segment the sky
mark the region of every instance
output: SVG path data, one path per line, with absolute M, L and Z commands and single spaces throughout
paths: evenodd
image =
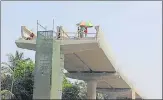
M 66 2 L 64 1 L 34 2 L 25 1 L 21 2 L 19 1 L 9 2 L 2 1 L 1 20 L 1 61 L 7 61 L 7 57 L 6 54 L 13 53 L 17 50 L 24 52 L 25 57 L 29 57 L 34 60 L 35 55 L 35 51 L 24 50 L 16 47 L 15 40 L 21 36 L 21 26 L 26 26 L 33 31 L 36 32 L 36 25 L 37 19 L 44 26 L 51 30 L 53 25 L 52 21 L 54 18 L 54 26 L 61 25 L 71 32 L 76 30 L 76 23 L 82 21 L 91 21 L 95 25 L 100 25 L 101 29 L 105 33 L 106 39 L 109 44 L 108 46 L 111 46 L 118 64 L 118 68 L 124 73 L 126 73 L 127 77 L 131 82 L 141 93 L 141 95 L 151 99 L 156 99 L 162 98 L 162 2 L 160 1 L 112 1 L 78 1 L 70 1 Z

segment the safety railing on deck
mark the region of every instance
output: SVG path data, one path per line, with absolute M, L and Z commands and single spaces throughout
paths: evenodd
M 48 30 L 44 31 L 38 31 L 37 34 L 41 34 L 47 38 L 53 38 L 57 40 L 97 40 L 99 33 L 98 35 L 99 31 L 98 33 L 99 28 L 100 27 L 96 26 L 95 25 L 96 33 L 86 33 L 86 36 L 84 32 L 82 33 L 82 37 L 80 32 L 65 32 L 62 27 L 63 26 L 57 26 L 57 32 L 55 32 L 51 30 L 52 31 L 46 31 Z M 22 30 L 22 34 L 24 34 L 24 31 L 23 33 L 24 30 Z M 31 40 L 35 39 L 37 38 L 34 38 Z M 52 34 L 54 35 L 51 35 Z M 54 37 L 51 37 L 52 36 Z
M 56 39 L 63 40 L 71 39 L 74 40 L 84 40 L 95 39 L 96 41 L 98 34 L 98 32 L 94 33 L 86 33 L 82 32 L 84 33 L 76 32 L 65 32 L 62 27 L 62 26 L 59 27 L 58 25 L 56 35 Z M 81 35 L 82 33 L 82 37 Z
M 86 37 L 84 33 L 82 38 L 81 36 L 80 38 L 80 34 L 76 32 L 77 33 L 73 32 L 65 32 L 63 33 L 62 34 L 61 38 L 62 40 L 69 39 L 79 40 L 84 39 L 96 39 L 96 33 L 87 33 Z M 58 39 L 59 39 L 59 38 L 58 37 Z

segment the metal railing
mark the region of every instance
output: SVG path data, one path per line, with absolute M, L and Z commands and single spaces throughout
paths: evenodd
M 65 32 L 62 27 L 63 26 L 58 26 L 57 32 L 56 32 L 52 30 L 46 31 L 48 30 L 42 31 L 37 31 L 37 34 L 41 34 L 42 35 L 47 39 L 48 38 L 52 38 L 58 40 L 97 40 L 98 35 L 98 31 L 95 26 L 96 32 L 97 33 L 86 33 L 86 36 L 84 32 L 83 33 L 77 32 Z M 36 39 L 37 38 L 33 38 L 32 40 Z M 82 38 L 81 36 L 82 33 Z
M 61 38 L 62 40 L 69 39 L 81 40 L 82 39 L 96 39 L 96 33 L 87 33 L 85 37 L 85 34 L 83 34 L 83 37 L 80 37 L 80 34 L 76 32 L 64 32 L 63 34 L 62 32 Z
M 59 27 L 58 31 L 59 30 L 60 31 L 56 32 L 56 39 L 63 40 L 67 39 L 78 40 L 82 40 L 95 39 L 96 41 L 97 37 L 98 33 L 97 35 L 98 32 L 94 33 L 86 33 L 86 35 L 83 31 L 83 33 L 77 32 L 66 32 L 61 28 L 63 27 Z M 82 33 L 82 37 L 81 35 Z

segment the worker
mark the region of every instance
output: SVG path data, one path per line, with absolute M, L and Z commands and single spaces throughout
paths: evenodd
M 78 25 L 78 31 L 77 29 L 78 37 L 79 39 L 80 37 L 80 27 Z
M 84 35 L 86 31 L 85 32 L 86 28 L 85 26 L 80 26 L 80 38 L 83 38 L 83 34 Z
M 57 39 L 60 39 L 61 37 L 61 29 L 59 27 Z
M 31 33 L 30 36 L 32 38 L 34 38 L 35 34 L 34 36 L 34 33 Z
M 85 32 L 85 38 L 87 35 L 87 27 L 85 27 L 84 34 Z
M 32 40 L 34 38 L 35 34 L 33 33 L 32 33 L 29 35 L 30 36 L 25 39 L 27 40 Z

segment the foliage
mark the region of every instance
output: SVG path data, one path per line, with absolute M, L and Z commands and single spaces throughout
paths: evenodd
M 32 71 L 30 69 L 26 69 L 26 71 L 24 73 L 24 77 L 15 78 L 17 79 L 15 81 L 14 84 L 13 88 L 14 86 L 13 91 L 13 92 L 18 100 L 31 100 L 33 95 L 33 83 L 34 83 Z
M 4 73 L 1 73 L 1 90 L 5 90 L 3 89 L 8 90 L 12 89 L 11 88 L 12 78 L 11 76 Z
M 20 62 L 17 61 L 23 61 L 21 60 L 26 61 L 31 59 L 29 58 L 24 58 L 24 53 L 22 52 L 17 51 L 16 50 L 15 55 L 11 54 L 7 54 L 8 58 L 8 66 L 11 66 L 9 67 L 13 69 L 18 65 L 16 64 Z
M 80 91 L 78 86 L 73 85 L 65 88 L 64 88 L 62 92 L 63 92 L 62 95 L 62 99 L 81 99 L 79 97 L 79 93 Z
M 34 65 L 33 61 L 29 60 L 28 61 L 20 60 L 17 62 L 17 65 L 15 69 L 14 76 L 14 78 L 21 78 L 25 76 L 25 74 L 29 74 L 27 72 L 31 73 L 34 69 Z
M 1 84 L 1 93 L 2 97 L 15 98 L 17 100 L 32 100 L 33 94 L 33 89 L 34 79 L 33 75 L 34 67 L 35 66 L 33 61 L 29 58 L 24 58 L 24 54 L 17 51 L 16 51 L 15 55 L 11 54 L 8 55 L 9 60 L 7 63 L 3 62 L 3 65 L 5 66 L 1 66 L 1 75 L 2 79 Z M 86 99 L 87 95 L 86 94 L 87 91 L 85 82 L 79 82 L 71 83 L 64 75 L 63 85 L 62 83 L 63 88 L 62 93 L 62 99 Z M 101 97 L 102 96 L 98 94 L 98 98 L 100 99 Z M 2 99 L 4 98 L 0 98 Z M 11 95 L 8 95 L 9 94 Z
M 72 86 L 71 82 L 67 80 L 65 76 L 63 78 L 62 88 L 64 91 L 65 88 L 72 87 Z
M 3 63 L 0 64 L 4 66 L 1 66 L 2 70 L 1 71 L 1 77 L 3 77 L 3 80 L 1 82 L 1 91 L 7 90 L 14 94 L 17 100 L 26 100 L 24 99 L 30 100 L 28 99 L 32 97 L 30 95 L 32 94 L 33 88 L 33 79 L 32 72 L 34 68 L 34 64 L 29 58 L 25 59 L 24 58 L 24 54 L 17 51 L 16 51 L 15 55 L 11 54 L 8 54 L 8 63 L 3 62 Z M 4 92 L 5 95 L 8 92 Z M 23 97 L 27 97 L 23 99 L 22 99 Z
M 0 91 L 1 95 L 1 100 L 10 99 L 14 98 L 14 95 L 11 91 L 7 90 L 2 90 Z M 6 98 L 7 97 L 9 98 Z
M 82 86 L 79 85 L 83 83 L 79 82 L 75 82 L 74 84 L 72 83 L 67 79 L 66 78 L 65 76 L 64 79 L 63 84 L 62 99 L 84 99 L 85 97 L 83 95 L 84 91 L 83 93 Z

